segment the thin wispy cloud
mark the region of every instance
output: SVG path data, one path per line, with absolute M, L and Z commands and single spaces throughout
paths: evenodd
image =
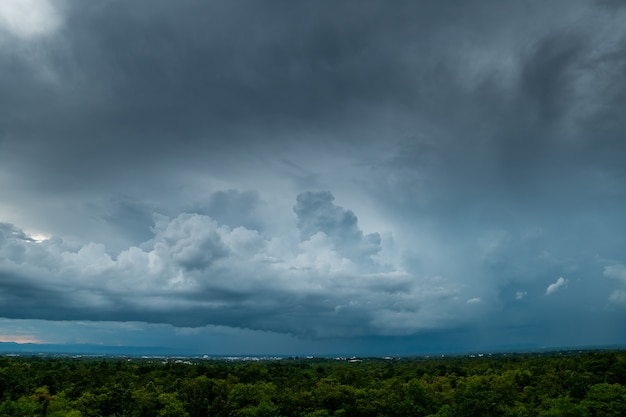
M 604 276 L 618 283 L 618 288 L 612 291 L 608 299 L 609 303 L 620 308 L 626 307 L 626 265 L 622 264 L 614 264 L 605 266 L 604 271 Z
M 559 277 L 555 282 L 549 285 L 546 289 L 545 295 L 550 295 L 566 287 L 568 283 L 568 280 L 564 279 L 563 277 Z

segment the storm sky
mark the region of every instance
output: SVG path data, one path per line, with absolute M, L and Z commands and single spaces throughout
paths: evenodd
M 172 347 L 210 354 L 249 353 L 302 354 L 306 353 L 407 354 L 419 352 L 626 344 L 626 9 L 620 1 L 563 0 L 389 1 L 73 0 L 1 0 L 0 13 L 0 341 Z

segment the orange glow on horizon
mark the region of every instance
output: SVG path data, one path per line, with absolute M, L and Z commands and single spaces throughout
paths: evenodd
M 11 342 L 21 344 L 32 343 L 36 344 L 40 344 L 43 342 L 35 337 L 23 335 L 0 335 L 0 342 L 6 343 L 7 342 Z

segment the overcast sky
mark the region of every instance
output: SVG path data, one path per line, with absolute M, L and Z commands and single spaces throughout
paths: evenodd
M 199 353 L 308 353 L 403 354 L 427 351 L 626 344 L 626 8 L 621 1 L 563 0 L 389 1 L 1 0 L 0 13 L 0 341 L 67 343 L 192 348 Z

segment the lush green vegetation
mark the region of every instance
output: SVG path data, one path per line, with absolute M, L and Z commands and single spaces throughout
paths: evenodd
M 0 357 L 0 416 L 143 416 L 190 416 L 499 416 L 626 416 L 626 352 L 599 351 L 580 353 L 557 353 L 546 355 L 500 355 L 496 356 L 389 360 L 371 359 L 358 362 L 318 359 L 291 359 L 278 361 L 238 362 L 195 360 L 190 364 L 154 359 L 90 359 L 23 357 Z

